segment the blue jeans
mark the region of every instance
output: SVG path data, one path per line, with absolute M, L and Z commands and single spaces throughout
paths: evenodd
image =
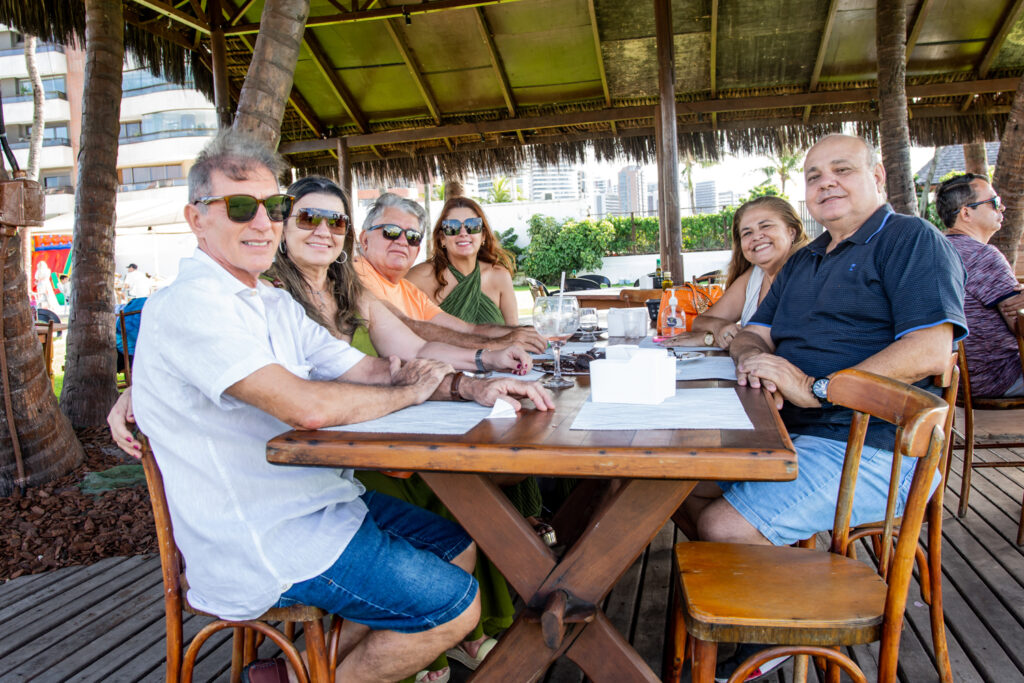
M 794 481 L 757 481 L 719 482 L 725 498 L 746 520 L 775 545 L 789 545 L 833 527 L 846 443 L 815 436 L 791 434 L 797 452 L 799 473 Z M 884 518 L 893 458 L 892 452 L 864 445 L 855 490 L 851 526 L 879 521 Z M 917 458 L 903 458 L 899 478 L 899 497 L 896 514 L 901 515 L 917 462 Z M 932 487 L 933 492 L 940 477 L 937 472 Z
M 313 605 L 376 630 L 391 630 L 406 633 L 421 632 L 451 621 L 468 608 L 477 594 L 478 587 L 475 578 L 450 562 L 469 547 L 471 539 L 458 525 L 425 510 L 380 493 L 370 491 L 362 496 L 369 510 L 359 530 L 333 565 L 318 576 L 292 585 L 280 598 L 277 606 L 284 607 L 299 604 Z

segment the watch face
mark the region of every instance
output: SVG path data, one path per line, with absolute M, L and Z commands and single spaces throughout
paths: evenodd
M 812 386 L 812 392 L 818 399 L 825 399 L 827 396 L 827 387 L 829 382 L 828 378 L 823 378 L 815 381 Z

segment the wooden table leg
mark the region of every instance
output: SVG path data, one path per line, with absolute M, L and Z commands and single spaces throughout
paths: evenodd
M 578 664 L 588 678 L 596 683 L 618 683 L 624 681 L 645 681 L 656 683 L 660 680 L 651 670 L 646 663 L 624 637 L 615 628 L 603 613 L 598 613 L 594 621 L 586 626 L 567 651 L 567 655 Z

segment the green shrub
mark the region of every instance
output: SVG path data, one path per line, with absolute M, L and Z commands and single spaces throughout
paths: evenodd
M 555 219 L 537 214 L 530 219 L 530 231 L 531 241 L 526 251 L 522 266 L 524 274 L 550 284 L 558 281 L 562 272 L 600 270 L 603 263 L 602 257 L 615 237 L 615 230 L 610 221 L 604 220 L 597 222 L 588 219 L 581 221 L 569 220 L 560 225 Z

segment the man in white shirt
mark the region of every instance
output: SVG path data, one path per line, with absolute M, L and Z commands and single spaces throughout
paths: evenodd
M 312 604 L 345 617 L 347 651 L 337 670 L 338 681 L 395 681 L 416 672 L 470 631 L 479 618 L 479 598 L 471 570 L 475 562 L 475 547 L 459 526 L 382 494 L 365 492 L 349 471 L 269 465 L 264 454 L 267 439 L 290 428 L 314 428 L 368 420 L 429 399 L 471 399 L 489 406 L 501 395 L 518 407 L 515 396 L 531 398 L 540 409 L 552 408 L 550 397 L 534 385 L 516 380 L 481 381 L 454 373 L 446 363 L 431 361 L 368 358 L 314 323 L 286 292 L 260 283 L 258 276 L 271 265 L 291 206 L 290 196 L 282 195 L 276 178 L 285 165 L 279 156 L 240 134 L 226 131 L 213 140 L 200 155 L 189 174 L 190 202 L 184 214 L 199 243 L 194 257 L 183 260 L 176 281 L 149 299 L 143 316 L 134 365 L 134 414 L 150 441 L 163 475 L 177 543 L 185 559 L 191 604 L 230 620 L 254 617 L 273 605 Z
M 130 300 L 135 298 L 148 297 L 151 289 L 149 279 L 143 272 L 139 271 L 136 264 L 132 263 L 127 266 L 127 272 L 124 281 L 124 285 L 126 297 Z

